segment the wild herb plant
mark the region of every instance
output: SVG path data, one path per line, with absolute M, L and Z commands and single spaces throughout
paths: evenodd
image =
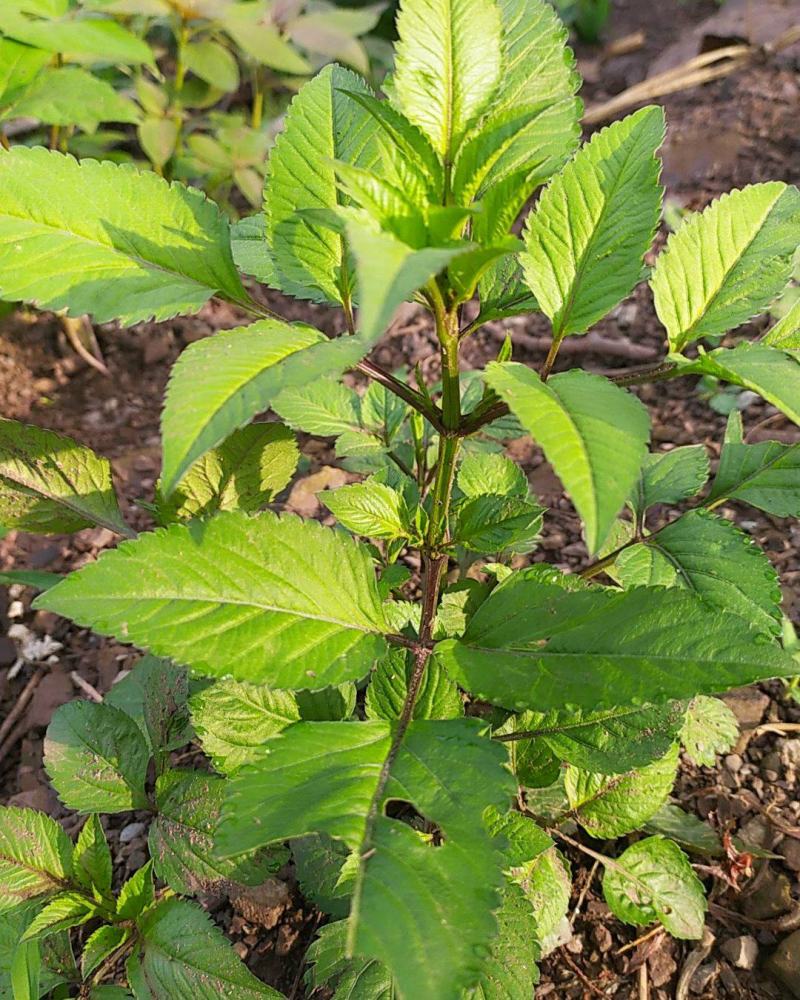
M 558 942 L 570 891 L 569 869 L 557 845 L 568 842 L 602 862 L 607 905 L 620 920 L 643 927 L 659 920 L 676 937 L 699 938 L 706 913 L 703 888 L 682 848 L 708 849 L 710 830 L 667 803 L 681 748 L 704 765 L 735 739 L 735 720 L 715 694 L 762 679 L 800 675 L 800 666 L 782 643 L 779 580 L 766 555 L 719 510 L 733 500 L 784 517 L 800 515 L 800 445 L 746 441 L 738 415 L 731 418 L 714 481 L 703 445 L 651 453 L 649 414 L 632 389 L 641 384 L 708 374 L 756 393 L 800 423 L 800 328 L 786 317 L 758 341 L 718 347 L 721 337 L 768 308 L 787 283 L 800 229 L 800 192 L 778 181 L 736 190 L 684 220 L 647 272 L 662 202 L 657 151 L 664 138 L 663 112 L 648 106 L 580 143 L 578 81 L 561 22 L 540 0 L 406 0 L 399 14 L 395 72 L 382 99 L 350 70 L 328 66 L 298 93 L 268 162 L 264 214 L 242 224 L 231 246 L 228 221 L 202 194 L 130 168 L 21 147 L 0 155 L 0 294 L 127 324 L 194 312 L 215 295 L 239 307 L 254 321 L 188 346 L 172 371 L 162 416 L 163 464 L 150 529 L 137 534 L 122 516 L 106 461 L 69 439 L 10 421 L 0 423 L 0 524 L 25 530 L 64 532 L 99 523 L 121 536 L 120 546 L 45 590 L 35 604 L 149 652 L 128 695 L 61 708 L 47 736 L 46 767 L 66 806 L 90 814 L 142 808 L 154 812 L 149 844 L 161 889 L 130 917 L 123 942 L 109 888 L 75 889 L 80 870 L 56 826 L 32 812 L 3 812 L 0 900 L 26 942 L 12 962 L 17 978 L 54 966 L 31 942 L 85 920 L 99 922 L 136 997 L 264 996 L 234 957 L 203 965 L 220 940 L 186 895 L 220 879 L 238 891 L 289 848 L 305 895 L 331 916 L 309 954 L 309 981 L 352 997 L 531 997 L 538 957 Z M 607 378 L 579 368 L 552 374 L 563 338 L 583 334 L 648 279 L 668 342 L 662 363 Z M 582 521 L 587 564 L 572 575 L 539 561 L 535 546 L 547 513 L 502 445 L 529 433 L 561 481 Z M 298 462 L 293 430 L 332 439 L 337 459 L 364 479 L 320 495 L 337 527 L 275 511 Z M 462 371 L 460 348 L 484 323 L 537 310 L 552 321 L 552 348 L 539 371 L 513 360 L 510 339 L 483 371 Z M 441 380 L 383 370 L 367 357 L 408 298 L 430 313 Z M 330 339 L 308 324 L 284 322 L 249 295 L 234 264 L 289 297 L 341 308 L 343 334 Z M 169 751 L 190 738 L 185 718 L 164 738 L 158 713 L 186 697 L 194 733 L 216 773 L 173 770 Z M 608 858 L 561 828 L 567 820 L 604 840 L 647 828 L 649 835 Z M 77 977 L 85 994 L 95 986 L 97 948 Z M 75 891 L 81 897 L 63 924 L 48 921 Z M 368 379 L 365 393 L 342 379 L 347 371 Z M 192 679 L 188 696 L 173 693 L 185 669 Z M 519 238 L 513 225 L 535 194 Z M 255 421 L 271 409 L 282 423 Z

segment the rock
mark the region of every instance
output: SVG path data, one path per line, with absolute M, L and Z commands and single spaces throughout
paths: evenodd
M 766 819 L 760 815 L 755 815 L 739 828 L 738 834 L 739 838 L 745 846 L 758 847 L 758 848 L 769 849 L 772 839 L 772 830 L 770 825 Z
M 785 939 L 779 946 L 767 964 L 768 971 L 778 980 L 787 987 L 793 997 L 800 998 L 800 929 Z
M 145 823 L 141 822 L 132 822 L 123 827 L 119 836 L 119 840 L 121 844 L 126 844 L 131 842 L 142 835 L 145 830 Z
M 792 766 L 796 768 L 800 768 L 800 739 L 790 739 L 785 742 L 782 748 L 782 755 L 783 761 L 786 766 Z
M 744 900 L 743 908 L 746 915 L 752 919 L 769 920 L 789 911 L 793 905 L 791 893 L 791 882 L 785 874 L 774 872 L 771 867 L 767 874 L 755 892 Z
M 743 758 L 738 754 L 735 753 L 727 755 L 724 759 L 724 765 L 727 770 L 733 774 L 738 773 L 741 769 L 743 765 Z
M 748 935 L 743 935 L 724 942 L 720 948 L 722 953 L 735 967 L 749 971 L 755 967 L 759 951 L 758 944 L 754 938 Z
M 779 752 L 773 751 L 764 755 L 760 763 L 760 770 L 763 777 L 769 781 L 776 781 L 780 778 L 781 764 L 781 758 Z
M 257 887 L 233 886 L 230 891 L 230 898 L 235 910 L 250 922 L 268 929 L 275 927 L 290 899 L 290 892 L 287 884 L 280 879 L 272 878 Z
M 701 995 L 705 993 L 711 983 L 717 977 L 717 963 L 713 961 L 701 964 L 694 973 L 691 978 L 689 986 L 690 992 L 694 994 Z
M 722 700 L 733 712 L 741 726 L 754 726 L 761 722 L 770 701 L 769 696 L 756 689 L 748 688 L 731 691 L 724 695 Z
M 800 872 L 800 840 L 793 837 L 786 837 L 777 852 L 783 855 L 786 865 L 792 870 L 796 872 Z

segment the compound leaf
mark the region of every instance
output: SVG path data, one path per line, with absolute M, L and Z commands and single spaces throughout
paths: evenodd
M 197 191 L 176 183 L 168 184 L 151 171 L 139 171 L 130 166 L 87 159 L 80 162 L 61 153 L 18 145 L 0 155 L 0 293 L 4 299 L 29 301 L 49 310 L 68 309 L 72 315 L 91 314 L 98 323 L 116 319 L 127 325 L 146 320 L 164 320 L 181 313 L 195 312 L 212 296 L 219 293 L 239 303 L 248 301 L 231 257 L 228 223 L 216 206 Z
M 384 788 L 378 782 L 393 743 L 394 725 L 379 720 L 362 723 L 296 723 L 268 742 L 267 750 L 253 766 L 242 768 L 230 781 L 230 792 L 220 828 L 219 850 L 232 855 L 254 847 L 315 831 L 329 834 L 361 854 L 348 931 L 347 953 L 380 960 L 393 972 L 401 997 L 428 995 L 454 1000 L 481 974 L 481 952 L 493 934 L 501 863 L 481 817 L 490 804 L 505 812 L 515 786 L 504 766 L 505 750 L 481 735 L 482 725 L 478 720 L 413 721 L 389 761 L 389 778 Z M 443 831 L 444 844 L 433 848 L 413 827 L 384 815 L 385 803 L 393 799 L 410 802 L 420 814 Z
M 702 884 L 694 873 L 686 856 L 675 843 L 660 836 L 652 836 L 638 842 L 627 849 L 603 875 L 603 890 L 606 901 L 615 916 L 626 923 L 645 926 L 658 920 L 675 937 L 683 939 L 699 939 L 702 935 L 707 904 Z
M 0 806 L 0 911 L 3 915 L 2 925 L 8 912 L 28 900 L 41 898 L 68 888 L 71 880 L 73 847 L 62 827 L 46 814 L 29 809 Z
M 404 0 L 397 18 L 398 42 L 396 46 L 393 84 L 397 104 L 406 117 L 429 137 L 435 149 L 445 161 L 451 162 L 465 133 L 491 101 L 501 73 L 501 34 L 499 9 L 491 0 Z
M 89 815 L 82 828 L 75 845 L 73 855 L 73 872 L 75 881 L 85 889 L 90 891 L 95 888 L 105 895 L 111 891 L 113 866 L 110 850 L 99 817 L 94 813 Z
M 83 893 L 74 891 L 61 892 L 45 905 L 29 924 L 21 938 L 21 942 L 38 940 L 63 930 L 82 925 L 97 915 L 97 905 Z
M 707 452 L 702 444 L 674 448 L 668 452 L 652 453 L 646 456 L 638 483 L 632 493 L 630 501 L 635 513 L 643 516 L 650 507 L 656 504 L 676 504 L 698 494 L 708 479 L 710 468 Z
M 772 676 L 795 675 L 800 666 L 765 635 L 754 632 L 740 616 L 713 609 L 693 595 L 677 589 L 637 588 L 618 593 L 596 589 L 568 593 L 560 586 L 515 574 L 494 590 L 472 617 L 462 638 L 439 643 L 435 652 L 457 682 L 476 696 L 511 709 L 560 710 L 573 705 L 590 711 L 611 706 L 651 703 L 715 693 Z
M 192 996 L 196 1000 L 217 1000 L 222 996 L 234 996 L 239 1000 L 283 1000 L 282 995 L 257 979 L 240 960 L 220 930 L 216 928 L 204 911 L 188 901 L 173 898 L 164 900 L 142 915 L 137 922 L 141 938 L 127 963 L 127 975 L 136 1000 L 160 1000 L 164 997 Z
M 44 606 L 92 628 L 142 646 L 213 677 L 231 673 L 240 680 L 263 681 L 277 687 L 318 688 L 363 676 L 385 649 L 383 612 L 368 550 L 353 541 L 315 522 L 265 512 L 253 518 L 237 512 L 224 512 L 206 521 L 160 529 L 118 547 L 39 597 Z
M 680 352 L 689 343 L 703 337 L 715 337 L 735 328 L 763 310 L 785 287 L 791 275 L 792 257 L 798 244 L 798 227 L 800 223 L 800 191 L 781 182 L 776 181 L 749 186 L 723 195 L 702 212 L 688 216 L 676 232 L 671 235 L 655 266 L 651 280 L 657 314 L 667 330 L 671 351 Z
M 649 417 L 643 405 L 629 393 L 603 378 L 578 369 L 552 377 L 544 384 L 537 374 L 520 363 L 493 363 L 486 368 L 486 381 L 504 400 L 542 449 L 569 493 L 584 522 L 587 545 L 591 553 L 596 552 L 607 536 L 637 477 L 644 459 L 649 432 Z
M 122 518 L 114 490 L 109 462 L 69 438 L 48 430 L 0 418 L 0 524 L 33 532 L 53 533 L 72 532 L 98 524 L 120 534 L 129 535 L 133 533 Z
M 120 812 L 148 807 L 145 785 L 150 750 L 139 727 L 127 714 L 109 705 L 83 701 L 73 701 L 59 707 L 54 714 L 45 738 L 45 768 L 61 799 L 69 808 L 84 812 Z
M 630 293 L 642 276 L 643 259 L 652 242 L 658 224 L 663 190 L 659 184 L 660 164 L 655 154 L 664 137 L 664 113 L 660 107 L 646 107 L 596 134 L 571 162 L 551 181 L 527 219 L 525 235 L 526 251 L 521 257 L 527 280 L 540 306 L 552 321 L 554 338 L 585 331 Z

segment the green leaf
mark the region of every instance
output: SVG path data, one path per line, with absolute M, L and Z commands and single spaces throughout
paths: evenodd
M 397 19 L 398 42 L 395 48 L 395 66 L 393 85 L 397 104 L 406 117 L 429 137 L 435 149 L 445 161 L 451 161 L 465 133 L 491 101 L 501 75 L 501 45 L 499 8 L 490 0 L 425 0 L 418 2 L 403 1 Z
M 315 522 L 265 512 L 255 517 L 226 511 L 205 522 L 163 528 L 109 552 L 38 598 L 40 605 L 106 634 L 111 634 L 211 676 L 231 674 L 239 679 L 267 682 L 276 687 L 317 688 L 364 676 L 375 659 L 385 651 L 383 613 L 369 553 L 361 545 Z M 184 628 L 188 614 L 193 628 Z
M 777 573 L 764 552 L 752 539 L 730 522 L 699 508 L 688 512 L 647 538 L 644 542 L 624 550 L 615 562 L 616 574 L 625 586 L 645 586 L 653 583 L 684 588 L 703 598 L 711 607 L 739 615 L 755 630 L 779 635 L 781 626 L 781 591 Z
M 13 1000 L 38 1000 L 42 990 L 40 978 L 41 966 L 41 953 L 38 941 L 20 941 L 15 950 L 10 967 L 10 982 Z
M 659 220 L 663 190 L 659 184 L 660 164 L 655 155 L 664 138 L 665 125 L 663 108 L 649 106 L 600 131 L 548 185 L 526 222 L 525 239 L 526 251 L 521 257 L 528 283 L 541 307 L 551 320 L 555 339 L 571 333 L 584 333 L 627 296 L 642 277 L 643 259 L 652 242 Z
M 569 804 L 577 821 L 594 837 L 603 839 L 621 836 L 639 828 L 666 802 L 675 780 L 679 757 L 679 748 L 676 743 L 663 757 L 643 768 L 620 775 L 605 775 L 581 770 L 571 766 L 566 770 L 565 783 Z
M 17 146 L 0 156 L 0 294 L 5 299 L 31 301 L 43 308 L 57 310 L 68 308 L 72 315 L 91 314 L 97 323 L 116 319 L 127 325 L 148 319 L 164 320 L 181 313 L 196 311 L 217 293 L 239 302 L 248 301 L 231 257 L 227 219 L 198 191 L 166 182 L 152 172 L 139 172 L 130 166 L 91 160 L 76 161 L 72 157 L 43 149 Z
M 136 871 L 121 887 L 117 899 L 116 916 L 118 920 L 132 920 L 138 917 L 154 904 L 155 894 L 153 878 L 153 861 L 148 861 L 144 866 Z
M 67 126 L 77 125 L 84 130 L 91 132 L 102 122 L 137 123 L 142 115 L 135 103 L 115 91 L 110 84 L 77 67 L 61 67 L 41 73 L 4 114 L 5 118 L 33 117 L 46 124 Z
M 174 898 L 161 901 L 137 921 L 141 939 L 127 963 L 128 980 L 137 1000 L 162 1000 L 166 997 L 190 996 L 196 1000 L 217 1000 L 222 996 L 235 996 L 236 1000 L 283 999 L 281 995 L 254 977 L 240 960 L 220 930 L 216 928 L 204 911 L 190 902 Z
M 741 432 L 741 414 L 737 410 L 729 419 L 729 430 L 722 448 L 716 476 L 708 500 L 737 499 L 779 517 L 800 517 L 800 444 L 785 445 L 775 441 L 764 441 L 750 445 L 743 442 Z M 729 432 L 738 420 L 738 432 L 733 438 Z
M 159 172 L 175 153 L 179 137 L 179 125 L 174 119 L 161 116 L 145 117 L 137 129 L 137 136 L 140 144 L 147 158 Z
M 630 501 L 635 513 L 643 516 L 650 507 L 656 504 L 676 504 L 696 495 L 706 483 L 710 469 L 708 456 L 704 445 L 678 447 L 666 452 L 651 453 L 646 456 L 639 480 L 634 489 Z
M 455 520 L 452 542 L 473 551 L 484 553 L 498 553 L 506 550 L 527 552 L 532 547 L 540 532 L 545 509 L 534 502 L 512 496 L 483 495 L 465 499 L 454 506 Z
M 665 249 L 658 258 L 651 280 L 657 314 L 667 330 L 671 351 L 680 352 L 689 343 L 703 337 L 715 337 L 737 327 L 766 308 L 786 285 L 791 275 L 792 257 L 798 244 L 798 227 L 800 223 L 800 191 L 781 182 L 775 181 L 750 186 L 725 194 L 700 213 L 692 213 L 669 238 Z
M 334 1000 L 397 1000 L 398 995 L 392 975 L 383 963 L 372 959 L 348 958 L 346 949 L 347 937 L 347 921 L 339 920 L 321 928 L 317 937 L 308 950 L 306 958 L 309 966 L 305 981 L 313 989 L 324 987 L 335 989 Z
M 653 836 L 640 841 L 630 847 L 617 858 L 613 867 L 606 868 L 603 879 L 604 896 L 613 914 L 626 923 L 645 926 L 658 920 L 675 937 L 682 939 L 699 939 L 702 935 L 707 905 L 702 884 L 694 873 L 688 859 L 676 844 L 659 836 Z
M 546 711 L 574 706 L 589 709 L 663 701 L 719 692 L 764 678 L 797 674 L 800 666 L 766 636 L 753 632 L 741 617 L 712 609 L 697 597 L 678 590 L 638 588 L 619 593 L 595 589 L 570 593 L 557 586 L 515 574 L 493 592 L 472 618 L 462 639 L 440 642 L 434 652 L 456 681 L 477 697 L 510 708 Z
M 47 903 L 28 926 L 21 938 L 21 942 L 39 940 L 52 934 L 84 924 L 98 914 L 97 905 L 83 893 L 70 891 L 60 893 Z
M 148 845 L 156 873 L 174 892 L 185 895 L 226 892 L 233 884 L 260 885 L 287 860 L 287 852 L 280 847 L 235 860 L 217 858 L 214 854 L 214 832 L 220 815 L 225 789 L 225 778 L 193 771 L 173 769 L 158 778 L 156 788 L 157 815 L 149 830 Z
M 303 87 L 290 106 L 284 127 L 270 155 L 265 189 L 266 209 L 266 237 L 273 257 L 276 281 L 274 287 L 297 298 L 340 304 L 350 300 L 353 282 L 342 235 L 310 221 L 300 214 L 306 210 L 333 209 L 344 203 L 344 196 L 338 189 L 333 161 L 340 161 L 380 174 L 382 134 L 374 118 L 344 91 L 370 93 L 361 78 L 340 66 L 328 66 Z
M 43 897 L 68 888 L 72 874 L 72 845 L 62 827 L 47 815 L 30 809 L 0 806 L 0 911 L 5 921 L 8 912 L 27 900 Z
M 377 539 L 390 539 L 407 538 L 412 534 L 411 517 L 402 493 L 371 477 L 363 482 L 325 491 L 319 494 L 321 500 L 343 526 L 356 534 Z
M 735 745 L 739 736 L 739 727 L 737 718 L 728 706 L 720 699 L 701 696 L 693 699 L 689 705 L 681 734 L 681 740 L 685 748 L 687 756 L 698 766 L 714 767 L 717 762 L 717 754 L 728 753 Z
M 92 933 L 84 943 L 81 958 L 81 974 L 85 980 L 115 951 L 123 945 L 130 936 L 130 930 L 126 927 L 104 924 Z M 124 990 L 123 996 L 130 996 Z M 95 994 L 91 993 L 93 999 Z
M 486 494 L 527 498 L 529 493 L 529 487 L 526 475 L 513 461 L 503 455 L 490 453 L 482 454 L 466 454 L 459 467 L 457 477 L 457 486 L 466 497 L 476 497 Z
M 11 983 L 14 973 L 20 975 L 25 983 L 25 967 L 28 956 L 32 959 L 34 978 L 38 975 L 38 989 L 34 989 L 33 1000 L 37 999 L 55 987 L 77 977 L 70 947 L 65 932 L 60 932 L 40 942 L 28 942 L 20 947 L 20 939 L 32 919 L 41 908 L 41 900 L 29 899 L 2 913 L 0 921 L 0 996 L 7 1000 L 24 996 L 24 992 L 19 992 L 19 983 Z M 16 985 L 19 993 L 13 993 Z
M 359 427 L 359 398 L 354 391 L 333 378 L 322 378 L 284 391 L 273 402 L 272 407 L 279 416 L 294 429 L 321 436 L 336 436 Z
M 745 342 L 732 349 L 719 349 L 700 356 L 697 360 L 681 366 L 679 374 L 694 374 L 709 375 L 735 385 L 741 386 L 758 394 L 785 414 L 796 424 L 800 423 L 800 362 L 788 354 L 760 343 Z
M 122 680 L 116 682 L 104 700 L 105 704 L 120 709 L 137 723 L 154 754 L 177 749 L 191 740 L 191 729 L 188 713 L 188 675 L 185 669 L 153 656 L 144 656 Z
M 98 524 L 120 534 L 131 535 L 132 531 L 122 519 L 111 478 L 111 469 L 108 461 L 70 439 L 51 431 L 10 420 L 0 419 L 0 524 L 38 533 L 72 532 Z
M 357 868 L 357 857 L 341 842 L 323 834 L 312 834 L 291 840 L 292 857 L 296 868 L 298 882 L 305 897 L 311 900 L 326 913 L 336 918 L 346 917 L 349 911 L 354 879 Z
M 150 753 L 140 729 L 125 713 L 108 705 L 84 701 L 74 701 L 59 707 L 54 714 L 45 738 L 45 768 L 63 803 L 69 808 L 84 812 L 120 812 L 148 807 L 145 783 Z
M 414 664 L 413 657 L 402 649 L 393 649 L 379 663 L 367 689 L 365 705 L 365 712 L 368 719 L 396 720 L 400 718 Z M 464 707 L 456 685 L 441 666 L 435 663 L 428 663 L 414 705 L 412 719 L 449 719 L 464 716 Z
M 784 350 L 800 350 L 800 297 L 789 310 L 762 338 L 762 343 Z
M 95 888 L 102 894 L 107 894 L 111 891 L 113 865 L 110 850 L 99 817 L 95 814 L 90 814 L 84 823 L 75 845 L 73 856 L 73 872 L 75 881 L 85 889 L 90 891 Z
M 556 849 L 552 847 L 531 861 L 512 868 L 512 878 L 522 889 L 532 909 L 531 932 L 543 955 L 548 954 L 555 946 L 566 917 L 572 890 L 570 871 L 567 861 Z
M 514 718 L 512 725 L 505 724 L 497 733 L 529 733 L 531 739 L 511 742 L 512 753 L 525 754 L 531 741 L 540 741 L 546 744 L 557 758 L 583 769 L 608 774 L 619 774 L 648 764 L 665 754 L 677 739 L 685 718 L 685 703 L 673 702 L 655 706 L 621 706 L 602 711 L 574 709 L 544 713 L 527 711 Z
M 0 572 L 0 584 L 9 585 L 20 585 L 30 587 L 40 591 L 48 589 L 63 579 L 62 575 L 48 572 L 32 570 L 9 570 Z
M 225 30 L 234 40 L 239 48 L 258 63 L 279 71 L 292 74 L 306 74 L 313 71 L 312 67 L 283 34 L 271 18 L 264 17 L 264 11 L 260 6 L 247 3 L 236 3 L 217 8 L 217 14 Z
M 578 369 L 554 376 L 545 385 L 536 373 L 521 364 L 492 362 L 486 368 L 486 381 L 504 400 L 541 447 L 572 499 L 583 520 L 587 545 L 591 553 L 595 553 L 607 536 L 640 471 L 649 435 L 649 419 L 646 409 L 634 396 L 605 379 Z
M 206 82 L 224 92 L 231 92 L 237 90 L 239 85 L 239 71 L 237 61 L 233 54 L 220 43 L 207 39 L 193 41 L 184 47 L 183 56 L 186 68 Z
M 159 519 L 162 524 L 175 520 L 188 520 L 195 517 L 206 517 L 222 510 L 240 510 L 247 513 L 254 513 L 273 500 L 289 482 L 297 466 L 299 454 L 295 437 L 289 429 L 278 423 L 262 423 L 244 427 L 230 435 L 221 445 L 201 456 L 184 475 L 176 491 L 166 501 L 159 496 L 157 500 Z
M 51 58 L 48 52 L 22 44 L 8 38 L 0 38 L 0 108 L 5 108 L 32 82 Z
M 372 343 L 386 330 L 396 309 L 431 278 L 444 268 L 448 263 L 470 249 L 469 245 L 446 248 L 428 247 L 415 251 L 389 233 L 377 231 L 367 226 L 350 222 L 345 230 L 356 257 L 359 294 L 358 330 L 364 339 Z
M 260 283 L 273 287 L 277 284 L 278 280 L 273 259 L 266 239 L 265 220 L 263 213 L 243 218 L 231 225 L 231 245 L 233 258 L 237 268 L 245 274 L 255 277 Z
M 133 65 L 143 64 L 154 65 L 153 54 L 146 43 L 120 24 L 108 19 L 64 17 L 50 20 L 27 18 L 11 5 L 5 5 L 0 12 L 0 31 L 9 37 L 34 47 L 52 52 L 65 54 L 67 60 L 73 57 L 95 61 Z
M 680 846 L 690 852 L 713 857 L 721 856 L 723 852 L 719 837 L 707 822 L 701 821 L 696 815 L 687 812 L 675 804 L 667 803 L 653 816 L 648 820 L 644 828 L 647 833 L 659 834 L 677 842 Z
M 401 996 L 433 995 L 442 1000 L 453 1000 L 480 975 L 482 947 L 492 935 L 499 877 L 499 859 L 480 818 L 489 804 L 504 812 L 516 786 L 503 765 L 505 750 L 482 735 L 479 720 L 413 721 L 389 763 L 389 779 L 371 816 L 371 804 L 392 743 L 393 726 L 389 722 L 295 724 L 268 742 L 269 751 L 253 766 L 241 769 L 231 780 L 230 793 L 220 828 L 219 851 L 234 855 L 256 846 L 315 831 L 326 833 L 361 853 L 361 864 L 350 916 L 348 952 L 384 962 L 396 977 Z M 410 801 L 423 818 L 442 829 L 444 844 L 432 848 L 412 827 L 383 815 L 386 800 Z

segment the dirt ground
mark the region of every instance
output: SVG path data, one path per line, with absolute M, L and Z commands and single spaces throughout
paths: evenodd
M 683 762 L 673 798 L 687 810 L 778 856 L 756 863 L 756 875 L 737 892 L 710 874 L 712 940 L 699 950 L 658 933 L 637 941 L 637 932 L 610 918 L 590 859 L 570 849 L 576 886 L 571 910 L 574 938 L 544 961 L 537 997 L 572 998 L 782 998 L 793 994 L 765 970 L 777 946 L 792 947 L 800 985 L 800 940 L 785 942 L 800 926 L 800 804 L 797 800 L 797 769 L 800 765 L 800 707 L 785 700 L 780 683 L 741 692 L 729 699 L 744 729 L 740 744 L 712 770 Z M 70 349 L 54 317 L 19 312 L 0 321 L 0 413 L 72 435 L 110 458 L 132 522 L 144 528 L 149 516 L 134 501 L 151 498 L 160 462 L 158 423 L 163 392 L 171 363 L 188 343 L 242 321 L 231 307 L 211 303 L 196 317 L 122 331 L 106 326 L 97 333 L 111 377 L 105 378 L 84 364 Z M 663 168 L 668 198 L 678 207 L 700 208 L 721 191 L 766 179 L 800 182 L 800 48 L 796 47 L 738 74 L 664 99 L 670 125 Z M 11 681 L 7 676 L 23 639 L 6 637 L 10 625 L 24 626 L 30 636 L 60 644 L 27 709 L 0 750 L 0 802 L 47 810 L 74 832 L 80 821 L 60 805 L 41 768 L 43 733 L 55 707 L 82 694 L 72 672 L 104 694 L 138 654 L 29 607 L 30 593 L 0 587 L 0 719 L 6 716 L 35 668 L 28 663 Z M 628 55 L 606 58 L 607 49 L 578 46 L 587 104 L 601 101 L 644 79 L 656 63 L 662 69 L 690 32 L 719 10 L 714 0 L 670 0 L 644 5 L 635 0 L 617 0 L 605 44 L 642 30 L 644 43 Z M 285 885 L 245 913 L 223 898 L 206 900 L 209 909 L 256 974 L 293 997 L 303 997 L 302 960 L 320 916 L 303 905 L 288 870 Z M 658 359 L 664 352 L 663 335 L 644 287 L 585 339 L 573 338 L 558 363 L 603 371 Z M 712 456 L 718 455 L 725 422 L 689 380 L 638 389 L 652 414 L 654 447 L 704 442 Z M 514 456 L 524 461 L 533 488 L 552 509 L 537 557 L 571 570 L 587 562 L 576 518 L 552 473 L 531 446 L 520 445 Z M 106 529 L 95 529 L 70 537 L 39 538 L 13 532 L 0 542 L 0 566 L 67 571 L 91 560 L 115 539 Z M 744 508 L 728 511 L 767 551 L 781 574 L 787 615 L 800 622 L 800 526 Z M 476 367 L 495 354 L 507 329 L 511 331 L 517 361 L 542 362 L 548 345 L 546 321 L 533 317 L 486 326 L 465 345 L 465 363 Z M 419 362 L 432 379 L 437 375 L 431 332 L 423 316 L 410 312 L 374 354 L 387 367 Z M 133 871 L 144 862 L 147 814 L 113 817 L 107 828 L 122 873 Z M 798 441 L 799 430 L 763 402 L 753 401 L 743 413 L 749 440 Z M 340 321 L 331 311 L 288 303 L 276 294 L 266 293 L 272 307 L 290 319 L 304 319 L 332 331 Z M 313 474 L 330 461 L 330 448 L 311 440 L 303 445 Z M 705 47 L 727 44 L 711 23 L 699 43 Z M 795 11 L 800 23 L 800 2 L 770 1 Z M 763 15 L 751 29 L 766 30 Z

